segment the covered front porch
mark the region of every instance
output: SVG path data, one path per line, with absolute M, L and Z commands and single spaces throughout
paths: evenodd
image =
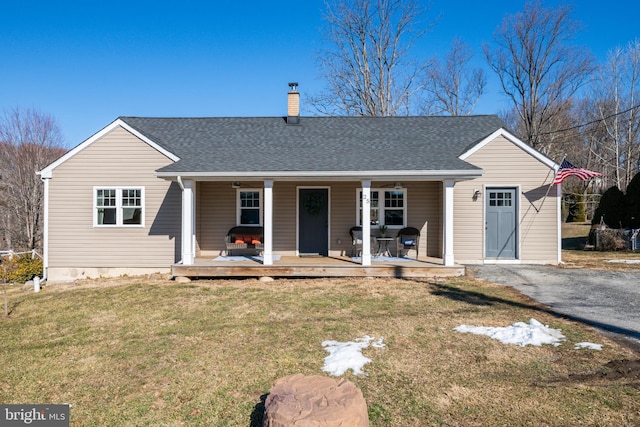
M 196 257 L 192 265 L 175 264 L 171 267 L 173 276 L 210 278 L 251 277 L 279 277 L 283 278 L 316 277 L 384 277 L 407 278 L 444 277 L 461 276 L 465 274 L 465 267 L 460 265 L 445 266 L 440 258 L 425 257 L 418 260 L 413 260 L 389 257 L 382 259 L 373 257 L 371 264 L 365 266 L 348 256 L 310 257 L 289 256 L 275 257 L 270 265 L 264 265 L 262 257 L 237 257 Z
M 352 179 L 319 180 L 307 178 L 299 180 L 246 180 L 231 181 L 178 179 L 182 193 L 182 229 L 181 260 L 172 266 L 173 276 L 202 277 L 244 277 L 248 276 L 297 277 L 336 277 L 340 276 L 411 277 L 455 276 L 464 275 L 464 268 L 455 263 L 453 248 L 453 192 L 455 180 L 431 177 L 420 180 L 406 177 L 402 182 L 396 178 L 376 181 Z M 245 259 L 230 261 L 219 258 L 236 251 L 228 245 L 243 239 L 235 235 L 230 243 L 230 230 L 239 225 L 257 228 L 255 233 L 245 233 L 260 251 Z M 421 232 L 407 260 L 405 251 L 399 254 L 396 237 L 403 227 L 414 227 Z M 386 259 L 376 258 L 381 244 L 380 225 L 388 225 Z M 359 225 L 364 238 L 358 248 L 353 247 L 349 229 Z

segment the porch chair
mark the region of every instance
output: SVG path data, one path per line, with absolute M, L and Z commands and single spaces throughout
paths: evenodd
M 351 256 L 358 256 L 358 254 L 362 254 L 362 228 L 358 225 L 349 229 L 349 235 L 351 235 L 351 247 L 352 251 Z M 377 239 L 372 235 L 370 240 L 369 240 L 371 247 L 370 253 L 373 254 L 374 252 L 374 243 Z
M 420 234 L 419 230 L 413 227 L 406 227 L 400 230 L 399 229 L 396 239 L 397 252 L 396 255 L 398 257 L 402 257 L 402 251 L 408 251 L 412 249 L 416 250 L 416 259 L 418 258 Z

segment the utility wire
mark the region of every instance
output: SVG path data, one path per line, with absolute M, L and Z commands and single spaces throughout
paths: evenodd
M 640 103 L 624 111 L 619 112 L 615 113 L 603 118 L 598 119 L 582 124 L 563 129 L 539 133 L 538 135 L 547 135 L 564 132 L 576 129 L 596 123 L 601 122 L 620 115 L 625 114 L 635 109 L 640 108 Z

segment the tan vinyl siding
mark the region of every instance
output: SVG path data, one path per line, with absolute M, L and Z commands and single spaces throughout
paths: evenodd
M 300 183 L 290 182 L 275 182 L 273 188 L 273 251 L 281 255 L 288 256 L 292 256 L 296 255 L 297 229 L 297 213 L 296 209 L 297 203 L 297 188 Z
M 75 267 L 94 268 L 130 268 L 143 267 L 165 270 L 180 257 L 180 231 L 181 193 L 178 186 L 154 176 L 155 170 L 170 163 L 169 159 L 119 126 L 54 169 L 49 188 L 49 268 L 56 269 Z M 144 227 L 94 227 L 94 187 L 144 187 Z
M 519 258 L 522 262 L 539 263 L 557 263 L 558 228 L 556 188 L 552 187 L 546 197 L 548 186 L 553 181 L 553 171 L 538 160 L 503 137 L 498 137 L 468 158 L 468 162 L 482 168 L 485 172 L 482 178 L 457 183 L 455 187 L 454 226 L 455 233 L 454 246 L 456 262 L 470 263 L 483 262 L 484 252 L 484 221 L 485 187 L 518 187 L 520 191 L 518 216 L 520 220 L 519 225 Z M 475 202 L 472 195 L 476 189 L 481 191 L 481 195 Z
M 237 215 L 237 195 L 238 189 L 232 188 L 231 182 L 198 182 L 197 187 L 197 194 L 196 201 L 197 209 L 196 232 L 199 256 L 220 255 L 224 253 L 224 240 L 228 231 L 236 225 Z M 296 222 L 295 208 L 296 204 L 296 184 L 285 182 L 274 182 L 273 194 L 274 225 L 273 232 L 273 252 L 282 255 L 295 255 L 296 230 L 295 226 Z M 263 181 L 255 182 L 243 181 L 241 185 L 241 190 L 254 189 L 263 189 Z
M 331 222 L 331 234 L 330 255 L 339 256 L 343 255 L 348 256 L 352 256 L 352 243 L 349 231 L 352 227 L 356 225 L 357 217 L 357 199 L 358 195 L 357 188 L 361 187 L 360 183 L 353 182 L 332 184 L 331 195 L 332 199 L 330 224 Z
M 329 252 L 330 256 L 351 255 L 351 239 L 348 230 L 357 223 L 357 189 L 361 187 L 359 182 L 332 182 L 326 185 L 310 182 L 299 182 L 275 181 L 273 189 L 273 249 L 274 253 L 285 256 L 293 256 L 297 254 L 297 194 L 299 188 L 328 188 L 330 200 L 329 213 Z M 224 239 L 229 229 L 236 225 L 237 189 L 231 188 L 231 182 L 198 182 L 197 187 L 197 222 L 196 231 L 199 256 L 216 256 L 224 253 Z M 441 246 L 441 182 L 428 182 L 426 183 L 407 183 L 408 213 L 408 225 L 421 229 L 423 235 L 429 238 L 421 240 L 420 256 L 424 256 L 428 253 L 432 256 L 440 256 Z M 263 182 L 241 182 L 242 189 L 254 188 L 261 189 Z M 371 185 L 376 188 L 394 185 L 387 182 L 381 183 L 375 182 Z M 397 230 L 391 229 L 389 235 L 394 237 Z
M 420 245 L 420 256 L 426 255 L 434 257 L 441 257 L 442 227 L 442 200 L 441 191 L 442 183 L 438 182 L 421 182 L 419 183 L 409 183 L 405 184 L 407 191 L 408 209 L 407 226 L 418 228 L 421 232 Z
M 215 256 L 222 255 L 224 251 L 224 239 L 229 229 L 236 225 L 236 194 L 237 190 L 232 188 L 230 182 L 226 183 L 210 182 L 198 182 L 196 185 L 196 227 L 197 255 L 202 256 Z M 262 187 L 262 183 L 256 184 L 256 188 Z

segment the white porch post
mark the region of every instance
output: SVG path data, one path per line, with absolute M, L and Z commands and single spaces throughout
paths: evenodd
M 273 265 L 273 252 L 272 254 L 273 247 L 272 243 L 273 229 L 273 180 L 264 180 L 264 225 L 263 229 L 264 233 L 263 265 Z
M 562 183 L 556 185 L 556 208 L 557 216 L 556 220 L 557 224 L 557 263 L 560 264 L 562 263 L 562 210 L 561 206 L 562 198 Z
M 371 211 L 371 180 L 364 180 L 361 182 L 362 186 L 362 250 L 361 265 L 366 266 L 371 266 L 371 249 L 370 245 L 371 227 L 370 215 Z
M 182 244 L 181 248 L 182 254 L 182 265 L 191 265 L 194 263 L 195 251 L 195 181 L 191 180 L 186 180 L 182 182 Z
M 454 224 L 453 220 L 454 216 L 454 188 L 455 182 L 452 180 L 445 180 L 443 183 L 443 206 L 444 210 L 443 214 L 444 220 L 443 247 L 443 261 L 445 266 L 454 266 L 454 249 L 453 245 L 454 239 Z

